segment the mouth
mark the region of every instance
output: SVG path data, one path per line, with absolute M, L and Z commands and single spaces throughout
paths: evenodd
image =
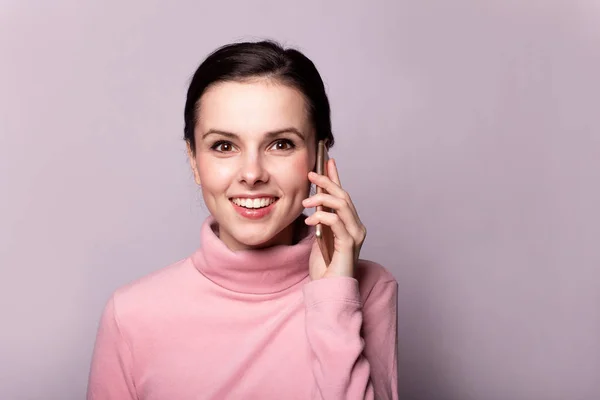
M 242 198 L 238 197 L 234 198 L 229 198 L 235 211 L 242 217 L 249 220 L 261 220 L 271 214 L 279 198 L 266 196 L 268 197 L 248 198 Z
M 254 210 L 268 207 L 276 202 L 280 198 L 276 197 L 263 197 L 259 198 L 230 198 L 230 201 L 237 206 L 247 209 Z

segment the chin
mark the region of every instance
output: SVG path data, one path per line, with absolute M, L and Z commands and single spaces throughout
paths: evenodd
M 255 249 L 269 247 L 271 243 L 275 236 L 265 237 L 259 237 L 255 236 L 253 237 L 244 237 L 236 238 L 239 244 L 245 248 L 251 249 Z
M 231 226 L 227 229 L 229 237 L 236 243 L 236 247 L 241 250 L 244 249 L 253 249 L 268 247 L 272 245 L 279 233 L 275 230 L 265 230 L 264 228 L 260 229 L 259 227 L 254 228 L 240 226 L 236 224 L 238 226 Z
M 257 220 L 253 221 L 249 220 L 248 221 L 240 220 L 237 216 L 226 222 L 225 226 L 229 236 L 237 243 L 237 247 L 246 248 L 263 248 L 278 244 L 286 239 L 282 237 L 291 234 L 293 237 L 293 232 L 289 234 L 286 230 L 303 212 L 292 212 L 291 211 L 282 216 L 274 216 L 263 221 Z M 295 217 L 290 219 L 288 215 L 295 215 Z

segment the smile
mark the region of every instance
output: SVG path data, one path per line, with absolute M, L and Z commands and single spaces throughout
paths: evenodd
M 274 203 L 278 199 L 274 197 L 264 197 L 262 198 L 232 198 L 231 200 L 234 204 L 244 208 L 253 209 L 257 209 L 266 207 Z

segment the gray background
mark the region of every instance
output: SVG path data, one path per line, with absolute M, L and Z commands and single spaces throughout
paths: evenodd
M 238 39 L 274 38 L 305 51 L 322 72 L 332 103 L 334 129 L 338 143 L 334 149 L 343 181 L 370 232 L 362 254 L 387 266 L 399 280 L 400 383 L 402 399 L 594 400 L 600 398 L 600 252 L 598 248 L 600 189 L 600 4 L 593 1 L 293 1 L 0 1 L 0 399 L 83 399 L 96 328 L 102 307 L 114 288 L 189 255 L 199 243 L 199 227 L 207 212 L 192 179 L 181 138 L 184 98 L 187 82 L 200 61 L 215 47 Z

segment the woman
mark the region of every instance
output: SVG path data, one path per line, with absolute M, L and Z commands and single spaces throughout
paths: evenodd
M 202 224 L 200 248 L 190 257 L 117 290 L 109 301 L 102 316 L 95 347 L 88 388 L 88 399 L 391 399 L 397 399 L 396 282 L 393 276 L 378 264 L 358 259 L 366 231 L 348 194 L 342 189 L 334 159 L 327 162 L 328 177 L 314 174 L 317 142 L 322 139 L 333 145 L 329 104 L 321 78 L 312 62 L 297 50 L 286 50 L 271 42 L 233 44 L 218 49 L 199 66 L 189 86 L 185 108 L 185 134 L 191 167 L 211 216 Z M 331 227 L 335 237 L 331 263 L 326 266 L 314 236 L 314 226 L 318 223 Z M 334 213 L 319 211 L 307 217 L 302 211 L 320 205 L 334 209 Z M 310 196 L 311 183 L 329 192 Z

